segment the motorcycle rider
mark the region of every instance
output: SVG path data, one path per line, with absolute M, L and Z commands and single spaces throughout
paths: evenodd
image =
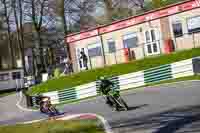
M 114 85 L 114 83 L 110 81 L 110 80 L 105 77 L 102 76 L 99 78 L 100 82 L 100 88 L 99 89 L 100 93 L 102 93 L 106 98 L 106 104 L 107 104 L 111 107 L 113 107 L 114 102 L 110 96 L 109 97 L 109 92 L 114 91 L 113 89 Z
M 42 97 L 40 103 L 40 111 L 43 113 L 47 114 L 51 117 L 52 116 L 58 115 L 59 113 L 57 109 L 51 104 L 50 97 Z

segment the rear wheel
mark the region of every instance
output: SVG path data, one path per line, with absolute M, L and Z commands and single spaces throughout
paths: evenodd
M 44 109 L 42 108 L 44 107 L 40 107 L 40 112 L 42 113 L 46 113 Z

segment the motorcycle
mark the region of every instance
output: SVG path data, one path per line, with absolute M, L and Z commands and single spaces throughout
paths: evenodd
M 108 96 L 110 100 L 112 103 L 111 107 L 117 111 L 124 110 L 125 111 L 129 110 L 129 108 L 127 104 L 124 100 L 120 95 L 120 92 L 115 90 L 116 91 L 110 91 L 108 94 Z
M 49 98 L 45 98 L 41 100 L 40 103 L 40 112 L 43 113 L 44 113 L 50 116 L 50 117 L 53 116 L 60 115 L 61 113 L 55 108 L 56 107 L 52 105 Z

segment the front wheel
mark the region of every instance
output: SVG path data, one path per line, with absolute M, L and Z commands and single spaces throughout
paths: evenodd
M 129 110 L 129 108 L 126 102 L 120 97 L 119 96 L 119 101 L 123 104 L 125 109 L 128 110 Z
M 125 101 L 119 96 L 119 97 L 115 99 L 115 100 L 119 106 L 126 110 L 129 110 L 129 108 Z
M 50 106 L 49 109 L 51 113 L 53 113 L 58 114 L 59 112 L 54 106 Z

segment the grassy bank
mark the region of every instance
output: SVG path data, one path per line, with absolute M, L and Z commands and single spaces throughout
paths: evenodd
M 79 120 L 74 120 L 72 121 L 49 121 L 41 122 L 30 124 L 21 125 L 7 126 L 0 126 L 0 133 L 106 133 L 99 127 L 97 127 L 97 120 L 85 120 L 77 121 Z
M 107 76 L 115 76 L 125 74 L 142 70 L 154 67 L 165 64 L 167 64 L 198 56 L 200 56 L 200 48 L 194 48 L 196 49 L 187 50 L 173 53 L 169 55 L 163 55 L 145 58 L 145 59 L 134 61 L 128 62 L 130 63 L 119 64 L 98 69 L 86 71 L 75 74 L 68 76 L 62 77 L 58 79 L 50 80 L 46 82 L 36 86 L 32 87 L 33 88 L 28 91 L 29 94 L 43 93 L 45 92 L 59 90 L 68 88 L 87 83 L 94 81 L 98 77 L 102 75 Z
M 17 92 L 0 92 L 0 98 L 10 95 L 15 93 Z

